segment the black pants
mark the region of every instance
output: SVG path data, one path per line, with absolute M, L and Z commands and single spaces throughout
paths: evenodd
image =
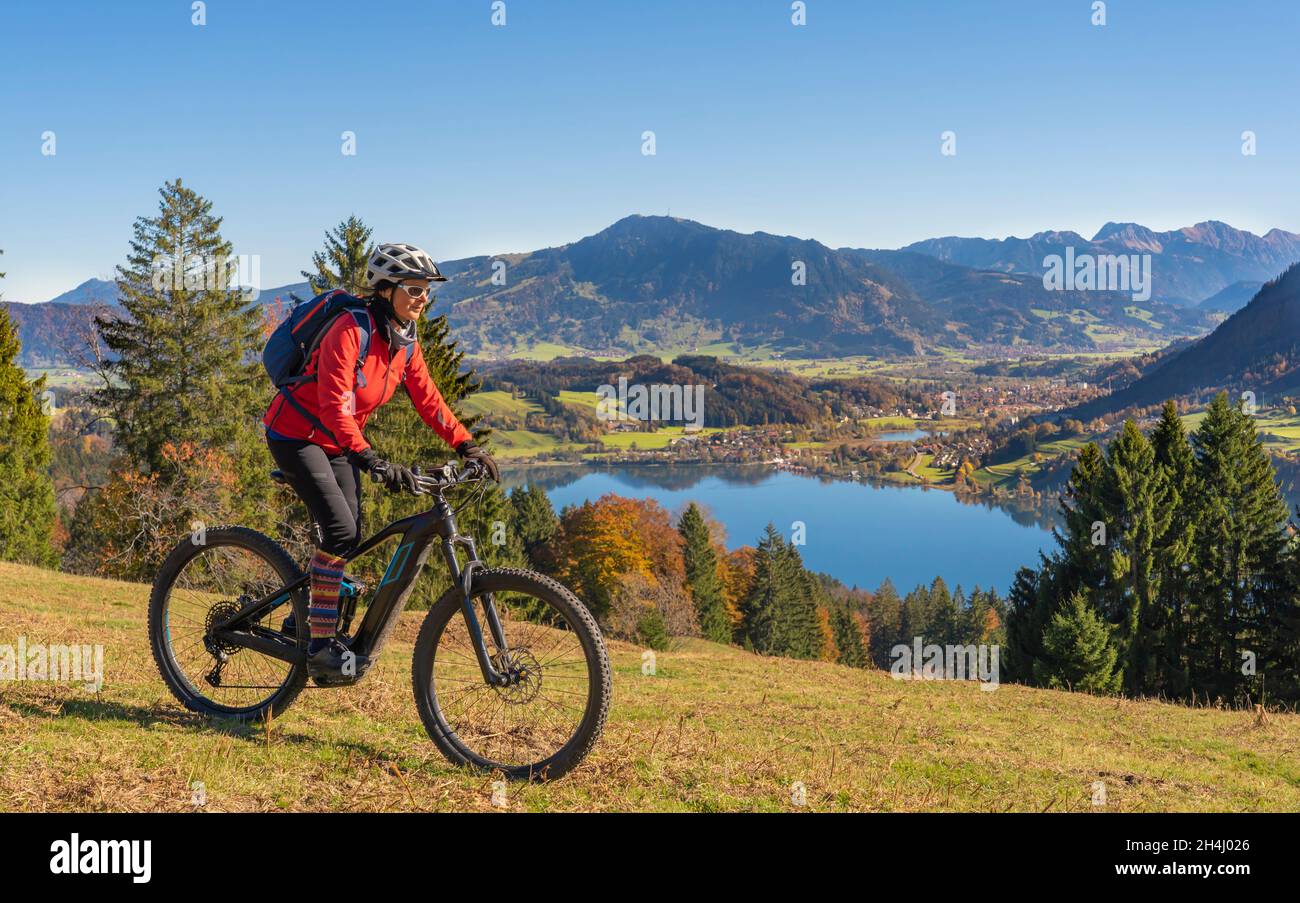
M 322 550 L 337 556 L 346 556 L 357 546 L 361 535 L 361 486 L 359 469 L 342 454 L 332 456 L 311 442 L 267 439 L 272 456 L 292 487 L 306 505 L 316 527 L 316 546 Z

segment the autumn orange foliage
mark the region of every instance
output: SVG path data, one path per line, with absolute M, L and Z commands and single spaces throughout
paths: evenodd
M 577 593 L 599 618 L 607 612 L 622 584 L 633 578 L 651 588 L 667 584 L 681 586 L 685 578 L 681 537 L 673 527 L 667 511 L 655 501 L 623 498 L 612 493 L 563 511 L 552 545 L 553 564 L 557 576 Z

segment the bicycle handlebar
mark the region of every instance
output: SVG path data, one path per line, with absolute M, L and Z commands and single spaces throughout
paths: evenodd
M 458 469 L 456 461 L 449 461 L 427 473 L 423 473 L 418 465 L 411 469 L 416 479 L 417 490 L 410 494 L 419 495 L 435 494 L 456 485 L 480 482 L 487 476 L 487 468 L 476 460 L 471 460 Z M 387 469 L 386 468 L 371 471 L 371 480 L 378 483 Z

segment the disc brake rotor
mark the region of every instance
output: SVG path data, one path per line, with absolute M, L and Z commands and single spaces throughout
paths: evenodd
M 539 662 L 529 649 L 525 647 L 511 650 L 507 656 L 497 656 L 492 663 L 498 671 L 507 675 L 510 679 L 507 685 L 494 688 L 507 703 L 514 705 L 525 704 L 532 701 L 540 692 L 542 683 L 542 670 Z

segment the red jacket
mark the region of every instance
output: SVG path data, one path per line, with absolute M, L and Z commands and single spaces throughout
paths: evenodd
M 331 439 L 278 393 L 262 419 L 266 427 L 280 437 L 310 441 L 332 455 L 347 450 L 362 452 L 370 447 L 362 432 L 370 413 L 388 401 L 402 382 L 422 419 L 453 449 L 473 437 L 454 415 L 431 378 L 418 341 L 411 344 L 409 352 L 398 350 L 398 364 L 409 355 L 404 369 L 395 368 L 383 328 L 373 320 L 368 355 L 361 368 L 365 386 L 358 387 L 357 368 L 362 332 L 351 316 L 340 316 L 330 327 L 303 372 L 317 376 L 289 390 L 298 403 L 325 426 L 337 441 Z

